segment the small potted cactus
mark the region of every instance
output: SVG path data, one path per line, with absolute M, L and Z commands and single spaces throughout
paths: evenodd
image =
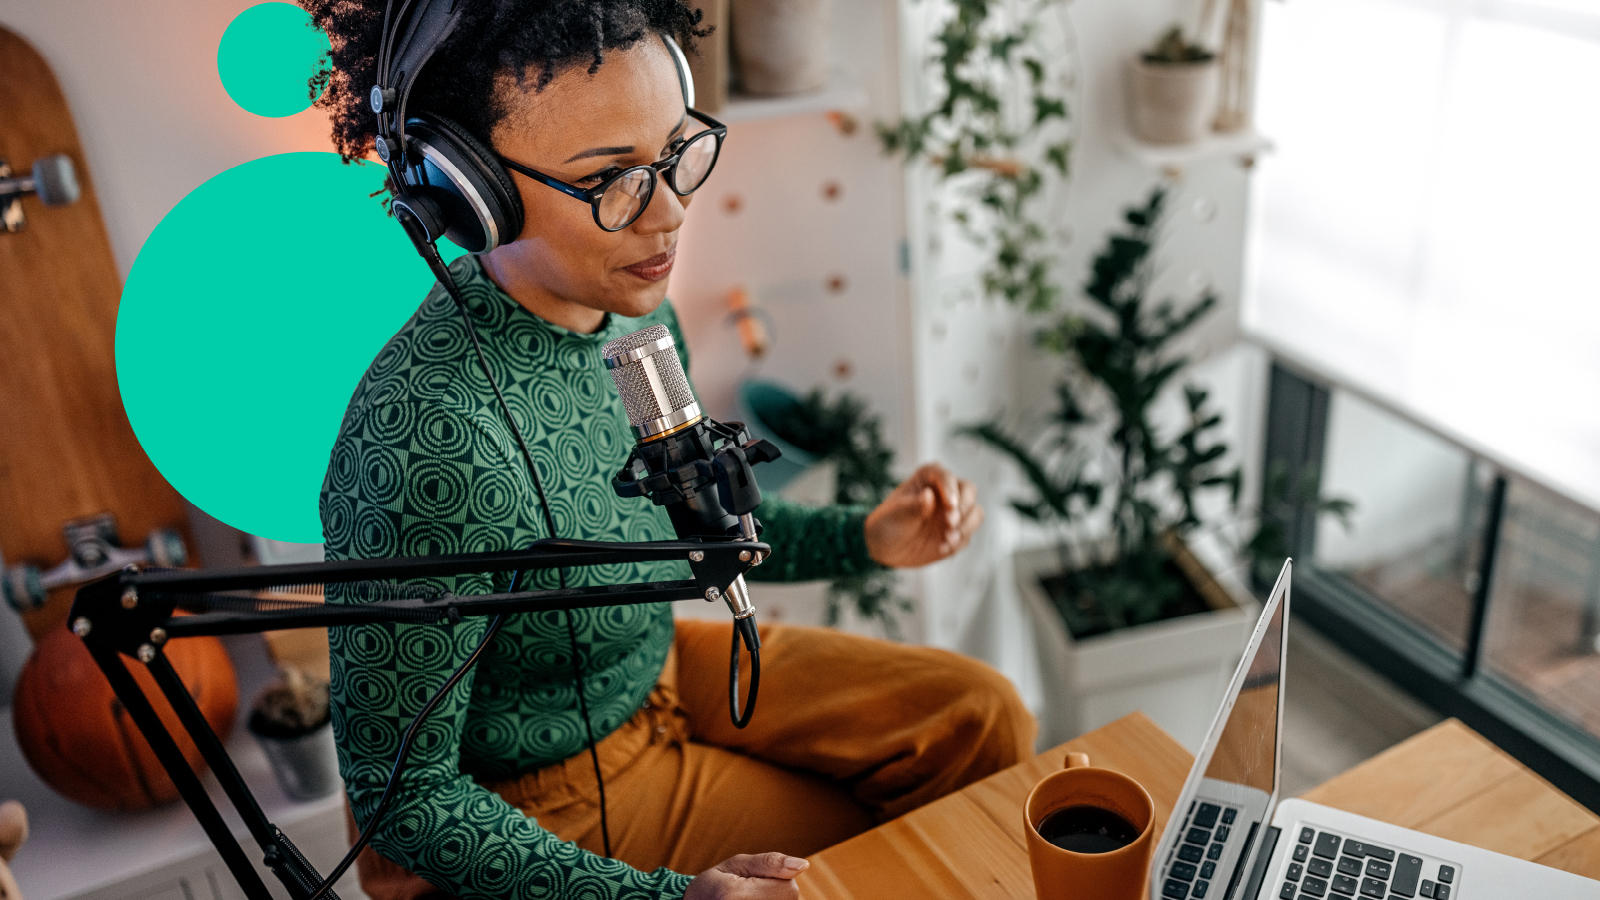
M 261 745 L 286 795 L 296 800 L 307 801 L 327 796 L 341 786 L 331 723 L 329 684 L 293 668 L 285 668 L 283 680 L 266 688 L 256 700 L 248 724 L 249 730 Z
M 1175 25 L 1166 31 L 1151 49 L 1142 53 L 1134 60 L 1131 75 L 1131 115 L 1134 134 L 1141 141 L 1162 144 L 1181 144 L 1196 141 L 1206 134 L 1215 111 L 1220 85 L 1220 71 L 1215 54 L 1185 37 L 1181 26 Z

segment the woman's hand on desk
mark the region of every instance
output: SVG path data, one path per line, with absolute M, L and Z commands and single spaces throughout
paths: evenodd
M 947 558 L 965 547 L 983 520 L 983 509 L 977 504 L 975 488 L 971 482 L 960 479 L 937 463 L 928 463 L 919 468 L 911 477 L 897 487 L 867 518 L 865 524 L 867 549 L 872 559 L 882 565 L 894 568 L 918 567 Z
M 775 852 L 756 855 L 737 855 L 700 874 L 689 884 L 684 900 L 787 900 L 799 897 L 798 887 L 792 880 L 809 866 L 806 860 Z

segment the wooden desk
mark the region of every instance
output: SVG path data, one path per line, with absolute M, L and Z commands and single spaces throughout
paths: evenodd
M 805 900 L 878 900 L 901 897 L 1003 900 L 1034 900 L 1021 813 L 1027 794 L 1041 777 L 1061 767 L 1066 751 L 1088 752 L 1093 764 L 1122 771 L 1142 783 L 1155 800 L 1157 825 L 1163 828 L 1192 762 L 1192 756 L 1144 715 L 1133 714 L 812 857 L 812 866 L 798 882 Z M 1305 794 L 1308 800 L 1600 879 L 1600 820 L 1454 719 L 1406 741 Z

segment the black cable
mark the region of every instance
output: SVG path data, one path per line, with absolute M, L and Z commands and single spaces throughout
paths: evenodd
M 454 672 L 441 688 L 435 692 L 412 720 L 402 738 L 394 764 L 377 807 L 358 839 L 339 863 L 307 900 L 321 900 L 354 862 L 359 853 L 369 842 L 392 801 L 399 783 L 399 777 L 414 745 L 415 737 L 422 724 L 443 699 L 478 661 L 503 624 L 505 616 L 496 616 L 490 622 L 483 637 L 470 655 Z
M 732 648 L 731 653 L 729 695 L 730 703 L 730 716 L 735 727 L 741 729 L 745 728 L 750 721 L 755 707 L 760 680 L 760 652 L 759 639 L 751 640 L 749 633 L 745 633 L 746 641 L 750 646 L 752 665 L 752 679 L 743 713 L 741 716 L 739 700 L 740 654 L 741 632 L 753 632 L 754 628 L 745 629 L 744 624 L 753 620 L 747 618 L 735 621 L 732 631 Z
M 488 365 L 465 299 L 447 266 L 443 261 L 433 243 L 418 242 L 424 258 L 437 278 L 454 301 L 461 316 L 480 368 L 485 376 L 510 427 L 527 466 L 540 503 L 547 530 L 552 540 L 558 537 L 554 521 L 542 482 L 528 446 Z M 558 570 L 561 588 L 566 589 L 564 568 Z
M 602 836 L 605 857 L 609 859 L 612 855 L 608 824 L 605 789 L 591 724 L 587 709 L 581 669 L 578 654 L 578 646 L 573 618 L 570 610 L 563 610 L 572 650 L 572 661 L 579 708 L 584 723 L 589 750 L 598 786 Z
M 550 506 L 530 450 L 488 365 L 464 298 L 458 285 L 432 243 L 426 243 L 422 254 L 438 279 L 454 301 L 461 316 L 481 370 L 492 388 L 502 411 L 515 437 L 534 484 L 548 532 L 553 540 L 558 537 Z M 606 858 L 612 858 L 605 790 L 591 721 L 588 714 L 575 627 L 570 609 L 564 612 L 572 653 L 572 662 L 579 709 L 585 728 L 587 746 L 596 776 L 598 787 L 603 845 Z M 559 587 L 567 588 L 565 569 L 561 567 L 558 571 Z

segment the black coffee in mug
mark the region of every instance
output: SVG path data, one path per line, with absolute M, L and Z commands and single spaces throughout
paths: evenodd
M 1077 853 L 1094 854 L 1109 852 L 1127 846 L 1139 837 L 1140 831 L 1130 822 L 1116 813 L 1096 806 L 1076 804 L 1048 814 L 1038 825 L 1039 835 L 1056 847 Z

